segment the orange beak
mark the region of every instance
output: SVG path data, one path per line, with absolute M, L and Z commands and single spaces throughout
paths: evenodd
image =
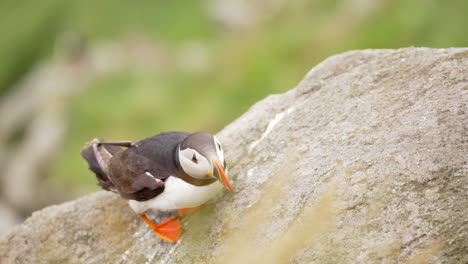
M 222 184 L 230 191 L 232 191 L 232 188 L 229 182 L 225 173 L 224 173 L 223 169 L 220 165 L 217 160 L 213 160 L 213 162 L 216 168 L 217 173 L 215 173 L 215 176 L 220 176 L 218 177 Z

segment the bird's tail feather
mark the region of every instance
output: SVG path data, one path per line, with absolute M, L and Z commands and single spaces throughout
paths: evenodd
M 81 154 L 83 158 L 87 161 L 90 170 L 95 173 L 99 185 L 104 189 L 110 191 L 116 192 L 116 188 L 112 182 L 110 181 L 108 176 L 100 166 L 97 160 L 96 155 L 93 149 L 93 145 L 92 144 L 85 147 L 81 150 Z M 102 145 L 109 153 L 113 155 L 117 152 L 122 150 L 122 148 L 117 146 L 111 145 Z

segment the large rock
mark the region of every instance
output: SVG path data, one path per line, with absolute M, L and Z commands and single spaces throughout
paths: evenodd
M 468 49 L 440 49 L 410 48 L 399 50 L 373 50 L 355 51 L 332 57 L 315 67 L 296 88 L 284 94 L 271 96 L 253 106 L 248 112 L 219 133 L 226 149 L 235 191 L 225 193 L 185 220 L 185 234 L 176 245 L 166 243 L 157 238 L 147 226 L 134 215 L 123 200 L 111 193 L 99 192 L 71 202 L 47 208 L 36 213 L 0 241 L 0 263 L 322 263 L 468 263 L 467 239 L 468 133 Z

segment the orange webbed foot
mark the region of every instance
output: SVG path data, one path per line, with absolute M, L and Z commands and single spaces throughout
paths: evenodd
M 181 226 L 182 228 L 182 224 L 180 220 L 176 217 L 171 217 L 159 224 L 155 224 L 144 214 L 140 214 L 139 216 L 145 221 L 160 238 L 168 242 L 173 243 L 177 242 L 181 235 L 182 231 Z

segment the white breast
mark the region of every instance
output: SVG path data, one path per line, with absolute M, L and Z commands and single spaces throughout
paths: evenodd
M 176 177 L 170 176 L 165 182 L 165 191 L 153 199 L 141 202 L 133 200 L 129 200 L 130 207 L 138 214 L 142 213 L 150 209 L 165 210 L 170 210 L 196 207 L 203 204 L 216 195 L 216 194 L 223 189 L 222 184 L 218 181 L 206 186 L 196 186 L 188 183 Z

